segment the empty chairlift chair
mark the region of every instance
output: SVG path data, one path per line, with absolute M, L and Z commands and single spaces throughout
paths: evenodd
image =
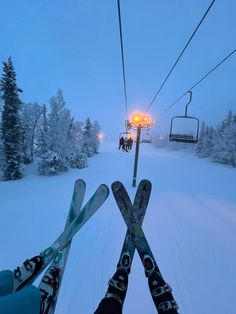
M 152 135 L 147 132 L 147 133 L 142 136 L 142 143 L 152 143 Z
M 185 115 L 183 116 L 176 116 L 171 119 L 171 124 L 169 138 L 170 141 L 189 143 L 197 143 L 198 141 L 199 125 L 199 119 L 187 115 L 187 112 L 188 106 L 191 102 L 192 98 L 192 93 L 193 92 L 189 91 L 190 97 L 190 99 L 186 106 L 185 111 Z

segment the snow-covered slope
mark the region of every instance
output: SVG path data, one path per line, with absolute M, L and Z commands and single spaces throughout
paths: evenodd
M 236 170 L 231 168 L 201 160 L 186 152 L 176 152 L 152 148 L 150 144 L 142 144 L 138 172 L 138 181 L 144 178 L 151 180 L 153 185 L 152 194 L 143 227 L 164 277 L 171 285 L 182 314 L 234 314 L 236 306 L 235 290 L 236 274 L 235 270 L 236 248 Z M 116 143 L 104 142 L 101 148 L 101 153 L 89 160 L 89 168 L 81 170 L 74 170 L 55 177 L 41 177 L 37 175 L 33 165 L 27 168 L 27 174 L 22 180 L 13 182 L 0 182 L 0 246 L 1 250 L 0 269 L 13 269 L 29 257 L 35 255 L 50 244 L 63 228 L 69 206 L 75 180 L 82 177 L 87 183 L 86 198 L 90 197 L 100 183 L 106 183 L 109 187 L 114 180 L 122 181 L 133 199 L 135 192 L 132 183 L 134 152 L 124 153 L 117 149 Z M 111 195 L 102 207 L 81 230 L 73 242 L 58 302 L 57 313 L 75 313 L 88 314 L 93 312 L 106 291 L 107 281 L 115 270 L 126 229 L 112 195 Z M 152 303 L 142 265 L 136 253 L 133 264 L 128 291 L 124 307 L 124 313 L 129 314 L 157 313 Z

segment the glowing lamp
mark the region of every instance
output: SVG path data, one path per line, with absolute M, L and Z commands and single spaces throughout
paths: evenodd
M 148 116 L 144 116 L 143 119 L 143 120 L 145 124 L 149 124 L 150 123 L 149 118 Z
M 137 114 L 133 115 L 132 119 L 134 124 L 140 124 L 141 120 L 141 116 Z

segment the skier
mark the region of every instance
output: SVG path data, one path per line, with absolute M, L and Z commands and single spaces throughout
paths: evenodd
M 130 137 L 128 140 L 128 149 L 131 150 L 132 148 L 133 143 L 133 139 Z
M 119 141 L 119 150 L 122 146 L 122 149 L 124 144 L 124 140 L 123 136 L 122 136 Z
M 127 149 L 128 141 L 127 136 L 124 140 L 124 142 L 122 146 L 122 150 L 128 152 L 128 147 Z

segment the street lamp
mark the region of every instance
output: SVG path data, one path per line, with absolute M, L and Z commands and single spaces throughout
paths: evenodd
M 134 187 L 136 186 L 137 170 L 138 165 L 139 149 L 140 142 L 141 130 L 144 129 L 150 128 L 153 124 L 153 122 L 150 118 L 149 116 L 141 114 L 136 113 L 134 114 L 133 114 L 131 118 L 128 122 L 128 127 L 130 128 L 137 129 L 136 143 L 135 158 L 134 164 L 133 179 L 132 186 Z

